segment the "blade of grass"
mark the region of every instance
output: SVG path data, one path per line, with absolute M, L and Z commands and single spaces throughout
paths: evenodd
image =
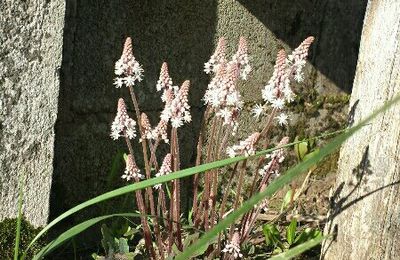
M 14 260 L 18 260 L 19 256 L 19 246 L 21 234 L 21 230 L 22 214 L 23 194 L 23 174 L 20 175 L 19 184 L 19 189 L 18 208 L 18 214 L 16 226 L 15 249 L 14 247 Z
M 297 246 L 293 248 L 292 248 L 285 252 L 275 256 L 274 256 L 268 259 L 272 260 L 287 260 L 297 256 L 306 251 L 314 247 L 319 244 L 323 241 L 325 237 L 321 236 L 318 237 L 313 239 L 312 239 Z
M 235 222 L 238 218 L 264 199 L 271 196 L 282 187 L 290 182 L 295 177 L 306 171 L 311 167 L 333 152 L 352 135 L 367 123 L 381 113 L 385 111 L 400 100 L 400 95 L 398 95 L 359 123 L 359 124 L 349 129 L 345 132 L 323 147 L 320 152 L 312 156 L 308 159 L 290 169 L 284 174 L 272 182 L 263 192 L 256 194 L 249 199 L 238 209 L 230 214 L 221 221 L 212 229 L 202 236 L 202 237 L 183 252 L 176 257 L 175 260 L 182 260 L 189 259 L 193 255 L 197 248 L 204 246 L 210 240 L 217 236 L 221 232 Z
M 67 241 L 85 230 L 101 221 L 114 217 L 140 217 L 140 214 L 130 213 L 117 213 L 119 214 L 114 214 L 97 217 L 87 220 L 71 228 L 59 235 L 59 236 L 44 247 L 42 249 L 39 253 L 35 255 L 34 260 L 42 259 L 42 258 Z

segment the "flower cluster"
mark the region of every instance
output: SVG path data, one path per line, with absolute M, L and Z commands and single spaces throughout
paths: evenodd
M 260 136 L 260 133 L 256 132 L 243 141 L 240 141 L 239 145 L 234 145 L 230 147 L 227 148 L 227 153 L 230 158 L 234 157 L 237 155 L 243 155 L 247 157 L 248 156 L 254 155 L 256 150 L 255 145 L 258 140 Z
M 163 162 L 157 174 L 156 173 L 156 177 L 160 177 L 161 176 L 166 175 L 172 172 L 171 167 L 171 154 L 169 153 L 164 157 Z M 157 184 L 153 186 L 156 189 L 160 189 L 162 185 L 163 184 Z
M 122 87 L 124 84 L 129 87 L 135 85 L 136 81 L 140 82 L 142 79 L 143 71 L 142 67 L 133 55 L 132 40 L 129 36 L 125 42 L 123 52 L 120 59 L 115 63 L 115 73 L 117 76 L 114 81 L 114 85 L 118 88 Z
M 248 52 L 247 43 L 244 37 L 240 37 L 238 47 L 236 54 L 232 57 L 232 59 L 231 63 L 235 63 L 239 65 L 240 77 L 241 79 L 246 80 L 248 76 L 252 69 L 249 62 Z
M 173 128 L 178 128 L 182 126 L 184 122 L 191 122 L 190 107 L 188 101 L 188 97 L 190 82 L 186 80 L 170 103 L 167 102 L 163 111 L 161 115 L 161 120 L 168 122 L 170 120 L 171 124 Z M 167 95 L 173 96 L 173 93 L 169 92 Z
M 277 56 L 276 63 L 274 67 L 274 71 L 272 76 L 262 91 L 262 97 L 265 102 L 264 106 L 258 105 L 255 106 L 252 111 L 255 117 L 258 117 L 263 114 L 269 105 L 277 111 L 281 111 L 285 108 L 285 104 L 293 101 L 295 96 L 295 95 L 290 86 L 290 82 L 293 77 L 297 82 L 301 82 L 304 77 L 302 72 L 305 65 L 308 54 L 308 50 L 314 39 L 313 37 L 309 37 L 301 43 L 287 58 L 284 50 L 279 51 Z M 283 126 L 288 124 L 288 116 L 282 112 L 276 117 L 279 125 Z
M 168 121 L 161 119 L 158 124 L 152 132 L 152 135 L 154 139 L 162 139 L 165 143 L 169 143 L 168 135 L 167 133 L 168 125 Z
M 243 255 L 240 250 L 240 236 L 238 232 L 235 232 L 230 242 L 226 244 L 222 252 L 227 253 L 233 256 L 234 259 L 241 258 L 243 257 Z
M 234 134 L 238 126 L 238 115 L 243 106 L 240 93 L 236 87 L 237 82 L 239 78 L 246 79 L 251 70 L 251 66 L 249 64 L 249 60 L 247 52 L 247 44 L 244 38 L 240 37 L 237 51 L 228 64 L 225 58 L 225 41 L 221 38 L 215 52 L 207 63 L 205 63 L 205 70 L 206 74 L 215 73 L 207 88 L 204 98 L 204 102 L 215 110 L 217 116 L 222 118 L 224 125 L 229 125 L 233 127 L 232 135 Z
M 160 72 L 159 79 L 156 86 L 157 91 L 159 91 L 163 90 L 163 92 L 161 98 L 163 102 L 168 103 L 173 100 L 173 95 L 176 95 L 178 90 L 178 86 L 173 86 L 172 78 L 169 75 L 168 66 L 166 62 L 163 62 Z
M 213 55 L 211 56 L 209 61 L 204 64 L 204 70 L 206 74 L 210 74 L 211 72 L 216 73 L 222 65 L 226 63 L 225 52 L 225 38 L 221 37 L 218 42 L 217 48 L 216 49 Z
M 111 135 L 112 139 L 117 140 L 120 136 L 124 136 L 130 138 L 128 139 L 132 139 L 136 137 L 136 128 L 135 130 L 136 123 L 134 120 L 129 117 L 124 100 L 121 97 L 118 102 L 117 114 L 111 126 Z
M 132 179 L 141 179 L 144 177 L 140 172 L 139 168 L 138 168 L 132 155 L 130 154 L 129 154 L 126 160 L 126 168 L 124 172 L 124 175 L 122 175 L 122 179 L 127 179 L 125 180 L 129 181 Z
M 228 67 L 228 71 L 223 83 L 223 88 L 216 89 L 214 95 L 218 96 L 219 106 L 216 113 L 216 116 L 221 117 L 223 120 L 224 125 L 228 125 L 232 126 L 235 132 L 238 125 L 238 119 L 239 113 L 243 106 L 240 94 L 236 87 L 236 83 L 238 79 L 239 71 L 239 67 L 235 64 L 230 64 Z
M 279 176 L 279 172 L 280 164 L 284 161 L 286 154 L 286 153 L 285 149 L 281 148 L 281 149 L 274 150 L 271 154 L 267 154 L 265 157 L 270 160 L 259 172 L 261 176 L 264 176 L 269 173 L 270 175 L 271 173 L 270 178 L 273 179 Z M 286 145 L 289 141 L 289 137 L 286 137 L 282 138 L 277 147 L 281 147 Z
M 292 67 L 292 73 L 294 73 L 294 79 L 298 82 L 302 82 L 304 79 L 303 69 L 306 63 L 306 60 L 308 56 L 308 52 L 311 44 L 313 43 L 314 39 L 314 37 L 308 37 L 293 51 L 291 55 L 288 56 L 288 61 L 289 63 Z
M 142 113 L 140 117 L 142 130 L 143 130 L 143 136 L 142 138 L 150 139 L 154 139 L 154 137 L 153 130 L 152 130 L 150 122 L 147 115 L 144 113 Z

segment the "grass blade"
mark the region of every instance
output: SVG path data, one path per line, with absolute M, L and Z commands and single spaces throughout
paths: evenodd
M 18 213 L 16 229 L 15 247 L 14 250 L 14 260 L 18 260 L 19 256 L 19 246 L 21 234 L 21 228 L 22 214 L 23 194 L 23 184 L 22 177 L 23 175 L 20 176 L 19 185 L 19 189 L 18 208 Z
M 287 260 L 297 256 L 306 251 L 321 243 L 322 242 L 324 238 L 323 236 L 319 236 L 319 237 L 312 239 L 297 246 L 293 248 L 292 248 L 285 252 L 275 256 L 271 257 L 270 260 Z
M 36 260 L 42 259 L 42 258 L 67 241 L 85 230 L 101 221 L 114 217 L 140 217 L 140 214 L 130 213 L 120 213 L 118 214 L 114 214 L 96 217 L 85 221 L 69 229 L 63 233 L 59 235 L 59 236 L 44 247 L 42 249 L 33 259 Z
M 308 159 L 290 169 L 284 174 L 275 180 L 270 184 L 267 187 L 263 192 L 256 194 L 249 199 L 238 209 L 230 214 L 224 219 L 222 220 L 212 229 L 203 235 L 199 240 L 194 243 L 187 249 L 176 257 L 176 260 L 184 260 L 189 259 L 193 255 L 197 248 L 204 246 L 210 240 L 217 236 L 221 232 L 233 223 L 241 216 L 263 200 L 264 199 L 271 196 L 286 184 L 288 184 L 295 177 L 306 171 L 315 164 L 319 162 L 328 155 L 335 151 L 346 140 L 367 123 L 381 113 L 385 111 L 400 100 L 400 94 L 393 99 L 389 101 L 379 109 L 373 113 L 354 127 L 350 128 L 344 133 L 340 135 L 321 149 L 320 152 L 312 156 Z

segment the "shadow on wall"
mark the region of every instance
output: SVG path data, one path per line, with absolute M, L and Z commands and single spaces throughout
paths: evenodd
M 322 73 L 344 91 L 350 94 L 354 77 L 358 56 L 359 46 L 364 15 L 367 3 L 367 0 L 355 0 L 351 1 L 345 0 L 300 0 L 296 1 L 288 0 L 261 0 L 255 1 L 239 0 L 240 3 L 280 39 L 288 44 L 291 48 L 295 48 L 304 39 L 310 35 L 316 36 L 317 40 L 313 49 L 314 51 L 312 63 L 318 71 Z
M 183 129 L 181 144 L 184 151 L 182 165 L 188 165 L 192 159 L 200 116 L 200 100 L 203 95 L 208 80 L 203 71 L 203 64 L 213 52 L 216 16 L 216 1 L 186 1 L 182 0 L 140 1 L 125 0 L 121 1 L 81 1 L 71 0 L 67 2 L 65 23 L 62 74 L 59 102 L 58 118 L 56 126 L 55 157 L 51 204 L 51 219 L 75 205 L 111 189 L 125 184 L 120 177 L 124 166 L 121 162 L 116 176 L 109 176 L 113 158 L 116 154 L 127 151 L 122 140 L 112 141 L 110 137 L 110 124 L 115 116 L 118 97 L 124 96 L 129 108 L 132 108 L 127 89 L 116 89 L 113 85 L 114 62 L 120 57 L 124 41 L 127 36 L 132 36 L 135 57 L 144 67 L 144 80 L 135 89 L 142 110 L 149 114 L 152 124 L 156 124 L 162 105 L 159 94 L 155 88 L 162 62 L 167 60 L 170 70 L 170 74 L 175 84 L 179 85 L 186 79 L 191 80 L 191 103 L 193 107 L 193 122 Z M 71 218 L 70 223 L 75 223 L 82 218 L 99 213 L 99 209 L 92 209 L 78 219 Z

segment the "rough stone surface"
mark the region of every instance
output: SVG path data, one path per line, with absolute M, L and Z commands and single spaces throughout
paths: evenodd
M 367 0 L 349 1 L 345 0 L 323 1 L 312 1 L 308 0 L 292 1 L 288 0 L 278 1 L 267 0 L 253 1 L 241 0 L 237 1 L 231 0 L 218 0 L 216 36 L 224 36 L 233 48 L 240 35 L 248 39 L 254 70 L 246 87 L 242 92 L 247 100 L 255 100 L 260 99 L 259 91 L 266 83 L 271 75 L 276 56 L 280 49 L 285 48 L 288 53 L 296 47 L 308 36 L 313 36 L 317 39 L 312 46 L 309 60 L 312 66 L 308 67 L 308 78 L 304 85 L 316 88 L 319 93 L 330 93 L 343 91 L 350 93 L 356 65 L 363 18 Z
M 247 37 L 253 70 L 248 80 L 240 84 L 240 90 L 245 102 L 245 109 L 241 116 L 241 127 L 236 139 L 244 138 L 255 131 L 259 131 L 266 122 L 266 117 L 258 122 L 253 119 L 250 111 L 255 102 L 261 102 L 261 91 L 273 73 L 273 68 L 278 51 L 283 48 L 289 53 L 295 48 L 307 37 L 311 35 L 316 38 L 310 50 L 309 62 L 305 68 L 305 80 L 301 85 L 293 84 L 294 90 L 299 95 L 295 103 L 303 108 L 299 111 L 294 107 L 290 108 L 291 119 L 289 128 L 282 131 L 293 139 L 295 135 L 305 136 L 317 135 L 325 131 L 331 131 L 343 126 L 343 116 L 346 112 L 345 102 L 331 110 L 327 116 L 325 105 L 316 103 L 325 100 L 321 97 L 333 95 L 340 95 L 350 92 L 354 76 L 363 19 L 367 0 L 347 1 L 343 0 L 335 1 L 311 1 L 307 0 L 293 1 L 286 0 L 282 1 L 263 0 L 259 1 L 249 1 L 219 0 L 217 8 L 217 18 L 215 40 L 222 36 L 226 38 L 230 55 L 234 52 L 240 36 Z
M 40 226 L 46 224 L 49 212 L 49 198 L 53 165 L 54 126 L 57 114 L 57 103 L 59 87 L 59 78 L 58 73 L 61 65 L 62 49 L 62 33 L 64 25 L 64 1 L 15 1 L 5 0 L 0 3 L 0 128 L 0 220 L 6 217 L 11 218 L 17 216 L 18 202 L 18 184 L 20 175 L 24 184 L 23 192 L 24 198 L 23 211 L 28 221 L 35 226 Z
M 348 140 L 342 147 L 338 166 L 338 175 L 335 188 L 332 192 L 331 209 L 325 230 L 327 234 L 332 234 L 333 238 L 326 241 L 323 246 L 322 259 L 400 259 L 400 190 L 399 186 L 400 172 L 400 105 L 398 103 L 377 117 Z M 360 52 L 350 105 L 350 114 L 354 125 L 358 123 L 384 104 L 400 94 L 400 2 L 395 0 L 370 0 L 368 4 L 361 41 Z

